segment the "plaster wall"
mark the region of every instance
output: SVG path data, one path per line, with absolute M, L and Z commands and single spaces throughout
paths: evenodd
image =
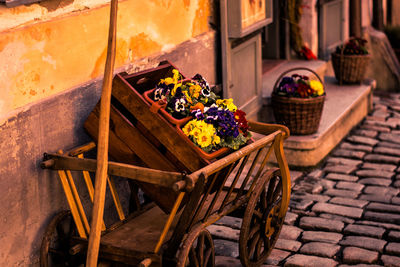
M 8 9 L 2 6 L 0 10 L 0 60 L 2 67 L 0 74 L 0 86 L 3 92 L 0 96 L 0 118 L 7 117 L 8 113 L 27 104 L 31 103 L 100 77 L 103 73 L 106 54 L 109 8 L 106 0 L 47 0 L 39 4 L 35 4 Z M 180 1 L 164 0 L 139 1 L 134 0 L 119 1 L 116 68 L 130 69 L 132 61 L 158 53 L 167 51 L 179 44 L 200 34 L 208 31 L 208 16 L 210 16 L 210 4 L 208 0 L 184 0 Z
M 0 89 L 0 215 L 0 266 L 38 266 L 40 244 L 46 225 L 58 211 L 68 208 L 62 188 L 56 172 L 41 170 L 39 166 L 44 152 L 64 151 L 90 141 L 83 129 L 83 123 L 100 98 L 102 77 L 105 60 L 109 10 L 105 0 L 50 0 L 36 4 L 8 9 L 0 6 Z M 188 77 L 200 72 L 213 84 L 216 80 L 216 34 L 208 25 L 212 10 L 211 0 L 153 0 L 149 1 L 119 0 L 116 72 L 125 71 L 132 72 L 153 67 L 163 60 L 170 60 Z M 123 180 L 118 182 L 118 191 L 123 195 L 130 192 Z M 127 203 L 122 200 L 125 210 Z

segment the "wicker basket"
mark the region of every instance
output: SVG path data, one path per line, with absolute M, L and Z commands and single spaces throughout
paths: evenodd
M 341 53 L 332 53 L 331 56 L 332 63 L 336 79 L 338 80 L 340 85 L 344 84 L 360 83 L 364 78 L 368 64 L 370 60 L 370 55 L 366 54 L 367 55 L 344 55 L 342 49 Z
M 287 73 L 297 70 L 306 70 L 314 74 L 323 85 L 321 78 L 311 69 L 300 67 L 302 68 L 294 68 L 282 73 L 275 83 L 272 95 L 272 107 L 275 119 L 277 123 L 287 126 L 293 135 L 306 135 L 315 133 L 318 129 L 325 98 L 325 94 L 317 97 L 309 98 L 301 98 L 281 96 L 274 93 L 275 92 L 280 81 Z

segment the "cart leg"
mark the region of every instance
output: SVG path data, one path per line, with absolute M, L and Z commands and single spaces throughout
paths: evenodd
M 263 264 L 272 250 L 277 240 L 284 221 L 285 212 L 282 218 L 281 214 L 281 208 L 286 211 L 287 207 L 282 206 L 284 198 L 282 180 L 279 169 L 275 169 L 270 171 L 258 180 L 254 190 L 251 195 L 246 208 L 241 228 L 239 240 L 239 245 L 240 259 L 243 266 L 259 266 Z
M 188 234 L 186 239 L 184 240 L 181 248 L 178 253 L 177 260 L 178 260 L 177 267 L 191 266 L 202 267 L 215 267 L 215 251 L 213 241 L 211 235 L 208 230 L 203 227 L 202 225 L 198 225 L 191 230 Z

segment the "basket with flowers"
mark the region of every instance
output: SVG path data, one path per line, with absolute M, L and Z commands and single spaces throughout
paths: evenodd
M 324 103 L 325 97 L 325 92 L 323 83 L 320 77 L 313 70 L 306 68 L 295 68 L 286 71 L 280 75 L 275 84 L 272 94 L 272 107 L 276 122 L 287 126 L 290 130 L 292 134 L 303 135 L 315 133 L 318 129 Z M 305 70 L 312 73 L 317 79 L 310 79 L 310 77 L 306 75 L 300 75 L 296 73 L 291 75 L 287 75 L 288 73 Z
M 145 93 L 145 98 L 154 105 L 158 105 L 160 110 L 164 117 L 177 126 L 177 130 L 180 135 L 187 140 L 200 156 L 206 159 L 212 159 L 221 156 L 226 153 L 231 149 L 236 150 L 248 142 L 251 136 L 245 115 L 246 114 L 235 106 L 232 99 L 220 99 L 211 89 L 208 83 L 200 74 L 196 74 L 192 79 L 180 80 L 178 70 L 173 70 L 173 77 L 161 79 L 156 88 Z
M 331 54 L 332 63 L 336 79 L 339 81 L 339 84 L 348 83 L 360 83 L 363 79 L 365 75 L 366 69 L 370 60 L 370 56 L 367 49 L 366 45 L 367 41 L 361 38 L 355 38 L 355 37 L 348 40 L 345 44 L 337 46 L 335 52 Z

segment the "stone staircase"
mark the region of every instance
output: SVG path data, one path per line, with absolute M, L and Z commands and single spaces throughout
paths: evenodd
M 284 61 L 267 71 L 263 73 L 262 93 L 263 101 L 263 107 L 257 115 L 259 121 L 270 122 L 274 122 L 272 111 L 270 104 L 270 97 L 275 83 L 279 76 L 286 70 L 299 67 L 306 67 L 316 72 L 324 81 L 326 94 L 327 94 L 321 119 L 318 131 L 314 134 L 310 135 L 298 136 L 292 135 L 285 141 L 284 146 L 285 152 L 289 165 L 293 167 L 312 167 L 318 165 L 345 136 L 349 133 L 352 128 L 365 118 L 372 107 L 372 93 L 375 86 L 375 81 L 366 79 L 362 84 L 356 85 L 345 85 L 339 86 L 333 74 L 331 63 L 319 60 L 313 61 L 307 61 L 298 60 L 294 61 Z M 298 74 L 304 73 L 299 70 Z M 309 73 L 305 70 L 304 74 Z

